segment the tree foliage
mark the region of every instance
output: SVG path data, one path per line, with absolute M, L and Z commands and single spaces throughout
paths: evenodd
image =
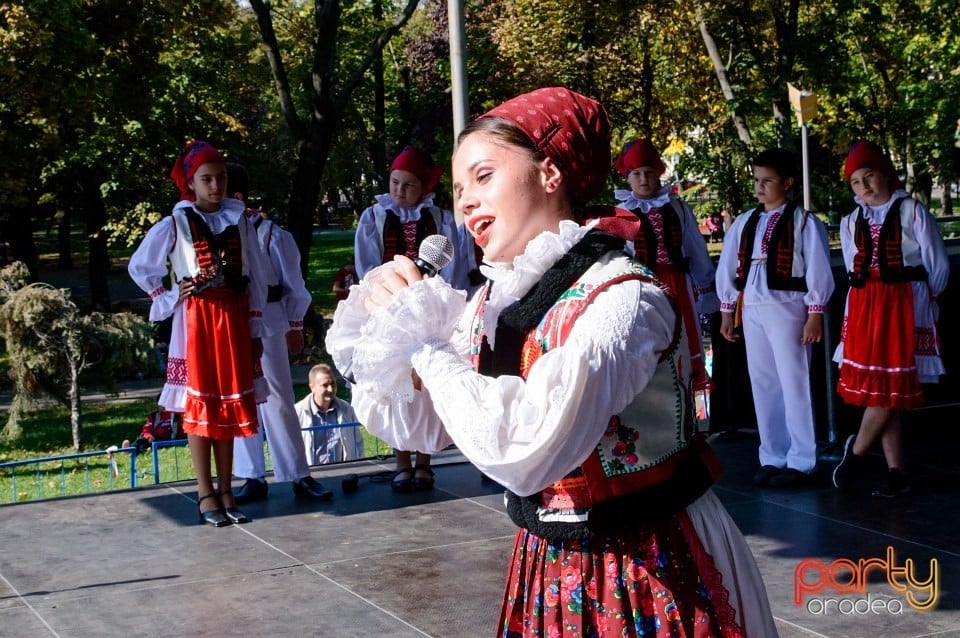
M 345 198 L 359 211 L 382 186 L 384 159 L 410 142 L 425 146 L 444 164 L 451 148 L 448 45 L 445 0 L 255 0 L 248 5 L 227 0 L 13 0 L 0 6 L 0 211 L 26 242 L 31 226 L 19 220 L 36 220 L 51 207 L 64 219 L 87 223 L 90 258 L 103 274 L 109 241 L 131 245 L 165 212 L 176 195 L 167 177 L 173 156 L 188 137 L 208 138 L 251 169 L 254 203 L 287 213 L 304 252 L 318 201 Z M 787 102 L 786 82 L 818 92 L 821 112 L 809 127 L 815 209 L 847 206 L 850 196 L 837 178 L 840 160 L 854 138 L 875 138 L 893 153 L 906 176 L 928 170 L 947 183 L 960 173 L 952 158 L 953 133 L 960 110 L 960 29 L 957 0 L 838 0 L 687 0 L 670 4 L 631 0 L 465 0 L 470 111 L 474 116 L 516 93 L 542 85 L 562 84 L 600 98 L 613 116 L 615 148 L 632 136 L 647 136 L 668 152 L 677 177 L 707 182 L 723 203 L 738 209 L 750 203 L 749 161 L 759 149 L 775 145 L 798 148 L 798 128 Z M 379 123 L 373 70 L 383 58 L 385 120 Z M 91 271 L 92 288 L 104 278 Z
M 82 315 L 65 290 L 39 283 L 27 284 L 28 273 L 23 263 L 17 262 L 0 271 L 0 325 L 10 361 L 10 373 L 14 386 L 14 397 L 4 434 L 11 437 L 18 436 L 20 415 L 38 396 L 48 396 L 70 406 L 74 449 L 82 451 L 81 389 L 85 387 L 113 388 L 114 380 L 134 370 L 145 370 L 153 355 L 153 326 L 133 313 L 106 314 L 97 312 Z

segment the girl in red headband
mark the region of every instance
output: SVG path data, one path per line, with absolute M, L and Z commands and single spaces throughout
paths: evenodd
M 710 489 L 718 465 L 702 437 L 694 436 L 689 366 L 680 363 L 687 346 L 670 296 L 644 267 L 625 252 L 625 240 L 578 223 L 583 207 L 603 189 L 610 162 L 610 126 L 605 109 L 596 101 L 561 87 L 541 89 L 512 99 L 468 125 L 460 135 L 453 161 L 454 193 L 468 229 L 485 253 L 482 271 L 489 281 L 468 303 L 464 294 L 435 278 L 422 279 L 412 262 L 402 257 L 369 273 L 337 310 L 326 344 L 339 368 L 354 376 L 353 406 L 370 431 L 396 444 L 437 451 L 452 443 L 487 476 L 507 488 L 507 512 L 518 527 L 501 614 L 498 636 L 617 636 L 660 633 L 712 636 L 776 636 L 763 584 L 745 540 Z M 413 429 L 390 415 L 419 417 Z
M 375 203 L 361 214 L 355 236 L 355 254 L 356 276 L 361 279 L 374 268 L 392 261 L 397 254 L 413 259 L 417 256 L 421 242 L 429 235 L 442 234 L 457 246 L 458 238 L 454 215 L 434 204 L 434 192 L 443 170 L 423 151 L 414 147 L 407 147 L 390 163 L 389 192 L 377 196 Z M 429 453 L 419 452 L 414 466 L 411 451 L 397 449 L 396 454 L 396 470 L 391 485 L 395 492 L 433 489 L 434 473 L 430 466 L 431 460 Z M 439 271 L 440 277 L 460 288 L 466 287 L 466 273 L 461 271 L 461 259 L 456 259 Z
M 153 322 L 173 318 L 165 384 L 157 404 L 170 411 L 182 413 L 198 485 L 198 508 L 201 522 L 218 527 L 250 520 L 235 506 L 231 486 L 234 437 L 256 434 L 258 426 L 256 402 L 267 398 L 261 376 L 258 395 L 254 389 L 254 366 L 259 367 L 261 315 L 265 300 L 265 278 L 255 231 L 244 215 L 245 206 L 241 201 L 227 197 L 227 171 L 224 156 L 207 142 L 195 141 L 184 146 L 170 173 L 182 196 L 171 214 L 154 225 L 131 257 L 128 268 L 131 277 L 152 299 L 150 318 Z M 211 477 L 211 449 L 216 465 L 217 487 Z M 162 282 L 168 274 L 176 285 L 169 291 Z
M 626 143 L 615 164 L 617 170 L 628 182 L 630 190 L 614 190 L 618 206 L 632 213 L 635 223 L 627 238 L 635 252 L 635 258 L 652 269 L 659 279 L 675 292 L 681 311 L 690 346 L 695 389 L 706 390 L 710 384 L 704 363 L 699 314 L 712 314 L 720 309 L 715 290 L 715 268 L 693 212 L 685 202 L 674 194 L 670 184 L 661 186 L 660 180 L 666 168 L 657 150 L 648 139 L 635 139 Z
M 936 319 L 939 313 L 936 299 L 945 289 L 949 274 L 948 259 L 937 223 L 924 206 L 905 192 L 889 158 L 873 142 L 859 141 L 854 145 L 844 163 L 844 176 L 854 193 L 858 208 L 842 220 L 840 229 L 844 261 L 850 280 L 840 343 L 833 358 L 839 365 L 838 394 L 849 404 L 866 407 L 857 433 L 846 438 L 842 460 L 833 471 L 833 484 L 838 488 L 850 487 L 862 467 L 860 461 L 877 439 L 881 441 L 889 472 L 872 494 L 890 498 L 908 491 L 910 486 L 903 467 L 901 410 L 922 405 L 921 382 L 935 383 L 945 371 L 940 353 Z

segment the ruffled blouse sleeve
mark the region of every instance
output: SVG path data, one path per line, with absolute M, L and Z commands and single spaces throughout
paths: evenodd
M 173 248 L 176 236 L 176 231 L 172 216 L 168 216 L 151 227 L 143 240 L 131 257 L 128 266 L 128 273 L 137 286 L 150 296 L 152 301 L 149 316 L 150 321 L 158 322 L 170 317 L 175 311 L 179 298 L 179 291 L 174 280 L 171 291 L 167 289 L 163 282 L 164 278 L 169 274 L 168 257 Z
M 387 308 L 368 315 L 363 305 L 364 284 L 353 289 L 347 301 L 339 305 L 326 344 L 341 372 L 355 373 L 352 402 L 359 418 L 371 433 L 400 448 L 433 452 L 453 443 L 484 473 L 519 495 L 532 494 L 561 478 L 585 460 L 602 436 L 610 415 L 620 412 L 648 383 L 673 335 L 674 314 L 668 299 L 658 287 L 632 280 L 615 285 L 599 294 L 576 323 L 563 346 L 551 350 L 534 363 L 526 380 L 517 376 L 490 377 L 478 374 L 469 363 L 467 339 L 477 299 L 470 306 L 436 294 L 451 289 L 436 278 L 402 289 Z M 453 327 L 447 309 L 453 306 L 461 311 L 460 322 Z M 419 389 L 409 380 L 414 369 L 421 383 Z

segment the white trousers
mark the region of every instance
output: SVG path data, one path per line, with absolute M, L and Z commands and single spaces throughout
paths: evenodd
M 812 350 L 810 345 L 802 345 L 801 340 L 807 313 L 805 304 L 798 303 L 743 306 L 742 320 L 748 368 L 760 437 L 759 460 L 761 465 L 770 465 L 781 469 L 790 468 L 806 473 L 812 472 L 816 465 L 816 450 L 815 429 L 809 371 Z
M 310 470 L 306 458 L 299 419 L 294 408 L 295 399 L 285 333 L 262 337 L 263 353 L 261 361 L 264 377 L 269 388 L 269 396 L 267 401 L 258 405 L 259 431 L 255 436 L 236 438 L 234 445 L 234 475 L 244 479 L 263 478 L 266 472 L 263 450 L 264 431 L 269 445 L 275 479 L 279 482 L 290 481 L 310 475 Z

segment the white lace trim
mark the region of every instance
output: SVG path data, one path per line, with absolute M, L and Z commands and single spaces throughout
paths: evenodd
M 412 372 L 411 356 L 426 343 L 449 342 L 466 305 L 466 294 L 453 288 L 439 277 L 432 277 L 413 284 L 397 292 L 388 306 L 373 311 L 360 328 L 359 339 L 352 344 L 352 370 L 358 385 L 371 395 L 385 401 L 397 399 L 406 403 L 412 400 L 414 390 Z M 364 287 L 365 278 L 359 286 Z
M 631 211 L 639 209 L 645 214 L 654 208 L 662 208 L 668 203 L 672 190 L 672 186 L 668 184 L 661 187 L 654 196 L 653 198 L 645 199 L 638 198 L 632 190 L 616 189 L 614 193 L 615 198 L 621 203 L 621 207 Z
M 384 193 L 375 196 L 376 204 L 385 210 L 393 210 L 399 217 L 401 223 L 405 223 L 419 220 L 421 216 L 421 212 L 425 207 L 434 207 L 434 199 L 435 193 L 429 193 L 423 196 L 418 204 L 414 207 L 406 208 L 397 206 L 389 193 Z
M 596 225 L 595 221 L 583 227 L 572 220 L 561 220 L 558 233 L 545 231 L 529 242 L 523 254 L 515 258 L 512 264 L 503 263 L 485 264 L 480 266 L 481 273 L 493 282 L 490 295 L 484 309 L 484 325 L 487 326 L 486 335 L 491 349 L 495 349 L 495 327 L 502 310 L 517 301 L 533 287 L 547 270 L 551 267 L 577 243 Z
M 888 201 L 878 206 L 874 206 L 867 204 L 858 196 L 854 197 L 856 203 L 863 208 L 865 219 L 871 223 L 876 224 L 882 224 L 891 206 L 896 199 L 910 197 L 909 193 L 903 189 L 896 189 L 891 195 Z

